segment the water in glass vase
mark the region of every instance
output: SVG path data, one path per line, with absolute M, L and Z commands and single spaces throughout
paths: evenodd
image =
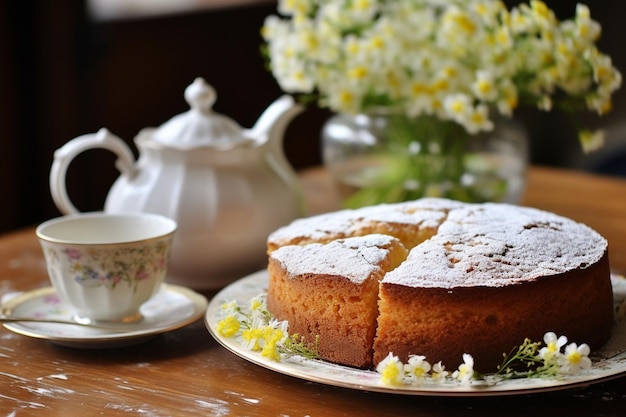
M 346 207 L 356 207 L 387 202 L 405 201 L 425 197 L 442 197 L 475 202 L 490 201 L 518 203 L 523 194 L 527 167 L 527 139 L 524 131 L 517 124 L 498 122 L 494 131 L 470 136 L 454 125 L 441 126 L 441 122 L 432 118 L 416 121 L 412 119 L 391 119 L 388 114 L 350 116 L 338 115 L 328 120 L 323 130 L 323 159 L 333 178 Z
M 341 197 L 344 198 L 353 194 L 376 183 L 376 181 L 386 170 L 389 163 L 387 158 L 382 156 L 364 155 L 332 166 L 331 174 L 336 181 L 336 186 Z

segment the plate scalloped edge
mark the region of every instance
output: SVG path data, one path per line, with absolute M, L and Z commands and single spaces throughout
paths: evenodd
M 275 362 L 247 349 L 241 342 L 234 338 L 223 338 L 216 330 L 217 323 L 220 319 L 221 304 L 235 300 L 246 305 L 251 298 L 265 292 L 268 278 L 266 270 L 261 270 L 232 283 L 216 294 L 210 302 L 205 315 L 205 324 L 210 334 L 225 348 L 241 358 L 257 365 L 279 373 L 311 382 L 358 390 L 407 395 L 434 396 L 495 396 L 516 395 L 569 389 L 614 379 L 626 374 L 626 320 L 621 320 L 614 330 L 614 334 L 611 339 L 600 352 L 601 359 L 594 359 L 592 368 L 581 374 L 555 379 L 527 378 L 502 381 L 494 385 L 488 385 L 479 381 L 470 385 L 462 385 L 455 381 L 431 383 L 425 382 L 421 385 L 401 387 L 392 387 L 380 384 L 380 374 L 374 371 L 357 369 L 316 359 L 308 359 L 297 356 L 283 357 L 280 362 Z M 626 289 L 626 280 L 622 279 Z

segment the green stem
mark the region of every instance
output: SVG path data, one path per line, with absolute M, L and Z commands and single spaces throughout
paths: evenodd
M 470 136 L 461 126 L 453 122 L 440 120 L 433 116 L 423 116 L 415 118 L 393 115 L 388 115 L 385 133 L 386 146 L 383 157 L 387 162 L 387 169 L 373 181 L 371 185 L 356 192 L 345 201 L 347 207 L 356 207 L 381 203 L 391 203 L 416 199 L 424 197 L 442 197 L 465 201 L 485 201 L 483 190 L 464 184 L 463 178 L 467 171 L 467 155 L 466 146 Z M 488 195 L 502 195 L 506 190 L 506 185 L 503 180 L 493 184 L 494 189 L 489 191 Z

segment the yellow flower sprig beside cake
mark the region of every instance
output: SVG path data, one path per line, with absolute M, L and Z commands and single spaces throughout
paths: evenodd
M 552 332 L 547 332 L 544 336 L 545 345 L 526 339 L 520 346 L 513 348 L 508 355 L 503 355 L 503 359 L 496 372 L 485 374 L 475 372 L 473 356 L 463 353 L 463 361 L 456 370 L 451 371 L 440 361 L 431 365 L 423 355 L 410 355 L 406 364 L 401 362 L 399 358 L 391 353 L 377 365 L 376 370 L 380 376 L 379 383 L 384 386 L 399 387 L 421 386 L 425 384 L 446 384 L 452 382 L 493 386 L 509 379 L 532 378 L 558 378 L 568 375 L 575 375 L 591 367 L 592 363 L 589 357 L 590 347 L 584 343 L 579 345 L 574 342 L 569 343 L 565 336 L 558 337 Z M 287 357 L 296 356 L 307 359 L 318 359 L 317 342 L 313 345 L 307 343 L 297 335 L 288 333 L 288 322 L 275 320 L 266 308 L 265 297 L 261 294 L 250 299 L 247 304 L 241 304 L 234 300 L 221 305 L 221 318 L 216 325 L 216 331 L 219 336 L 226 338 L 236 338 L 248 349 L 271 361 L 280 362 Z

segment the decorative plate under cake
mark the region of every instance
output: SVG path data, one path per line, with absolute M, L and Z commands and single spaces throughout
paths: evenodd
M 224 315 L 222 305 L 235 301 L 246 306 L 250 299 L 264 293 L 267 287 L 267 271 L 263 270 L 236 281 L 219 292 L 210 302 L 205 317 L 205 323 L 211 335 L 224 347 L 245 360 L 274 371 L 308 381 L 334 386 L 360 390 L 419 396 L 493 396 L 516 395 L 569 389 L 617 378 L 626 374 L 626 320 L 622 317 L 616 324 L 611 338 L 600 351 L 592 353 L 592 367 L 574 375 L 561 376 L 557 378 L 527 378 L 503 380 L 495 384 L 490 384 L 484 381 L 474 381 L 470 384 L 463 384 L 453 380 L 439 381 L 424 380 L 420 385 L 400 386 L 390 386 L 382 384 L 380 373 L 343 366 L 317 359 L 309 359 L 296 355 L 283 356 L 279 362 L 263 357 L 259 352 L 251 351 L 241 339 L 222 337 L 217 330 L 217 325 Z M 626 278 L 613 276 L 612 280 L 616 307 L 624 307 L 626 296 Z

